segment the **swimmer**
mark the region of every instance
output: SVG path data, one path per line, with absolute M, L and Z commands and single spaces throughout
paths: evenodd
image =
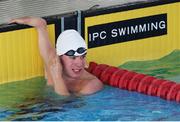
M 47 25 L 46 21 L 42 18 L 34 17 L 23 17 L 21 18 L 13 19 L 9 22 L 11 23 L 15 23 L 28 25 L 33 27 L 36 28 L 38 35 L 38 42 L 40 54 L 43 59 L 47 76 L 48 81 L 47 84 L 53 86 L 54 89 L 57 94 L 62 95 L 68 96 L 72 94 L 81 95 L 87 95 L 92 94 L 102 89 L 103 85 L 101 81 L 96 77 L 85 70 L 86 61 L 87 47 L 85 41 L 80 35 L 78 32 L 72 29 L 66 30 L 60 34 L 57 40 L 56 47 L 57 48 L 53 48 L 50 43 L 50 40 L 47 29 Z

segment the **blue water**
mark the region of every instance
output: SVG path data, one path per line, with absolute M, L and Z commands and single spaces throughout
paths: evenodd
M 58 120 L 69 121 L 102 121 L 100 120 L 107 121 L 136 121 L 140 120 L 145 121 L 152 121 L 150 120 L 157 121 L 180 121 L 180 104 L 173 101 L 168 101 L 157 97 L 149 96 L 135 92 L 131 92 L 108 86 L 106 86 L 103 90 L 93 95 L 77 97 L 78 96 L 65 97 L 61 97 L 55 94 L 54 93 L 51 88 L 47 88 L 41 96 L 28 98 L 22 103 L 17 105 L 16 108 L 10 109 L 0 108 L 0 120 L 14 120 L 18 121 L 23 120 L 23 121 L 27 120 L 46 120 L 50 121 L 54 120 L 54 121 Z

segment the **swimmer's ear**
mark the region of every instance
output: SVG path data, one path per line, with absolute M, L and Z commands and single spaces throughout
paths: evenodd
M 85 64 L 85 68 L 88 69 L 89 65 L 89 64 L 86 59 Z

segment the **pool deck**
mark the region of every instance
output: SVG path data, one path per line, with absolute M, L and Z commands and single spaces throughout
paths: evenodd
M 60 14 L 68 13 L 79 10 L 97 9 L 100 8 L 109 7 L 119 5 L 127 5 L 128 3 L 145 2 L 149 2 L 153 0 L 35 0 L 0 0 L 0 16 L 1 14 L 0 24 L 4 24 L 8 22 L 10 19 L 25 16 L 35 16 L 42 17 L 55 15 Z

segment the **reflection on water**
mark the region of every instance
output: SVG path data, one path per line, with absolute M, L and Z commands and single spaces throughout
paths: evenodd
M 0 112 L 4 114 L 0 114 L 0 120 L 13 120 L 17 121 L 24 120 L 30 120 L 28 121 L 35 120 L 40 120 L 45 117 L 48 113 L 53 112 L 63 112 L 67 111 L 62 107 L 69 105 L 67 104 L 71 104 L 71 105 L 67 107 L 78 108 L 86 104 L 82 101 L 81 97 L 73 96 L 66 97 L 57 95 L 54 91 L 53 88 L 45 85 L 46 81 L 41 77 L 36 77 L 38 78 L 31 79 L 24 81 L 19 81 L 14 83 L 1 85 L 0 90 Z
M 63 108 L 66 106 L 73 108 L 79 108 L 85 105 L 85 104 L 81 98 L 82 97 L 72 96 L 66 97 L 60 96 L 55 93 L 52 88 L 48 87 L 46 87 L 43 95 L 41 96 L 32 98 L 28 98 L 28 97 L 21 103 L 15 106 L 15 107 L 17 110 L 16 112 L 9 116 L 6 120 L 25 121 L 25 120 L 28 121 L 39 120 L 43 119 L 47 115 L 52 112 L 65 112 L 67 111 Z
M 83 100 L 79 97 L 66 97 L 68 98 L 60 99 L 51 99 L 47 98 L 41 99 L 27 99 L 27 102 L 21 103 L 21 104 L 17 106 L 18 110 L 17 112 L 16 112 L 12 115 L 7 118 L 7 120 L 13 120 L 17 121 L 28 120 L 30 121 L 35 120 L 40 120 L 42 119 L 51 112 L 66 112 L 66 109 L 65 111 L 64 106 L 67 106 L 68 104 L 72 104 L 71 107 L 76 108 L 78 108 L 84 105 L 86 105 L 80 100 Z M 78 104 L 73 104 L 75 102 Z M 80 104 L 78 102 L 79 100 Z
M 153 120 L 155 121 L 160 120 L 165 121 L 169 120 L 176 121 L 180 120 L 180 104 L 173 101 L 169 101 L 156 97 L 146 95 L 135 92 L 130 92 L 126 90 L 122 90 L 118 88 L 114 88 L 109 86 L 105 86 L 103 90 L 95 94 L 87 96 L 80 96 L 82 97 L 74 96 L 64 97 L 56 94 L 51 87 L 45 86 L 45 81 L 41 78 L 36 78 L 25 82 L 19 82 L 16 87 L 7 91 L 4 87 L 0 87 L 0 95 L 4 95 L 8 98 L 7 101 L 11 101 L 14 100 L 11 105 L 9 102 L 9 105 L 5 104 L 1 98 L 6 98 L 0 96 L 0 120 L 17 121 L 33 121 L 37 120 L 46 121 L 55 121 L 59 120 L 68 121 L 114 121 L 149 121 Z M 10 84 L 5 87 L 7 88 L 12 88 L 11 84 Z M 3 89 L 4 90 L 3 94 L 1 93 Z M 24 86 L 29 86 L 25 88 Z M 25 85 L 28 83 L 29 85 Z

